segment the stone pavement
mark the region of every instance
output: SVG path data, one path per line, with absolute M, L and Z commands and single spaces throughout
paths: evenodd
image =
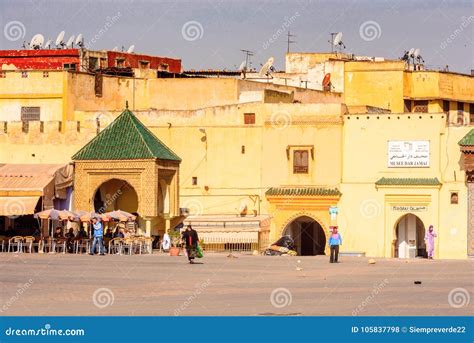
M 376 259 L 376 264 L 368 264 L 368 257 L 342 257 L 340 264 L 329 264 L 327 256 L 304 257 L 254 256 L 236 254 L 237 258 L 230 258 L 225 254 L 208 254 L 201 260 L 202 264 L 189 265 L 184 257 L 173 257 L 163 254 L 124 256 L 99 256 L 51 254 L 26 254 L 0 253 L 1 278 L 0 315 L 242 315 L 246 316 L 268 315 L 466 315 L 474 313 L 474 300 L 471 299 L 474 287 L 474 260 L 414 260 Z

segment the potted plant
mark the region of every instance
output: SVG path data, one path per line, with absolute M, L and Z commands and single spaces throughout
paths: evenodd
M 169 232 L 169 234 L 171 242 L 171 248 L 170 246 L 169 252 L 170 256 L 179 256 L 181 249 L 181 236 L 180 231 L 177 231 L 173 230 Z

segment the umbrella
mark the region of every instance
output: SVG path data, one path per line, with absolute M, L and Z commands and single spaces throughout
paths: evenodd
M 123 221 L 134 221 L 136 218 L 136 216 L 132 214 L 122 210 L 118 210 L 114 211 L 105 213 L 106 216 L 116 220 Z
M 61 220 L 77 220 L 78 216 L 74 213 L 70 211 L 66 210 L 65 210 L 48 209 L 40 212 L 38 212 L 33 216 L 36 218 L 44 219 Z
M 94 212 L 79 211 L 77 212 L 81 222 L 88 222 L 92 220 L 92 218 L 96 217 L 101 219 L 103 221 L 109 221 L 110 218 L 104 214 L 102 214 Z

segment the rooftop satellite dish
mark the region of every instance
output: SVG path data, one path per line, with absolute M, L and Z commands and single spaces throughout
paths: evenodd
M 83 36 L 84 35 L 80 34 L 76 37 L 75 44 L 76 45 L 82 48 L 84 45 L 84 41 Z
M 420 49 L 418 48 L 416 48 L 413 53 L 414 57 L 416 58 L 420 56 Z
M 116 46 L 111 50 L 114 51 L 118 51 L 118 47 Z
M 412 57 L 414 57 L 415 48 L 411 48 L 408 53 L 410 57 L 414 58 Z
M 56 47 L 59 48 L 64 46 L 64 44 L 63 40 L 65 35 L 65 31 L 61 31 L 58 35 L 55 42 Z
M 43 47 L 46 49 L 50 49 L 52 42 L 51 38 L 50 40 L 49 38 L 48 40 L 44 45 Z
M 342 32 L 338 32 L 334 37 L 334 38 L 332 42 L 333 46 L 338 47 L 341 49 L 341 50 L 346 48 L 346 47 L 342 41 Z
M 267 61 L 262 67 L 259 72 L 259 76 L 263 77 L 266 76 L 268 76 L 267 77 L 271 75 L 270 71 L 274 71 L 273 65 L 274 61 L 274 57 L 270 57 Z
M 133 44 L 128 48 L 127 53 L 133 53 L 135 48 L 135 44 L 134 46 Z
M 329 86 L 330 84 L 331 77 L 331 73 L 326 73 L 323 79 L 322 84 L 323 88 L 325 88 Z
M 67 49 L 68 48 L 72 48 L 75 38 L 75 37 L 73 34 L 68 40 L 66 44 Z
M 44 40 L 44 36 L 41 34 L 37 34 L 31 39 L 30 46 L 31 48 L 36 50 L 41 48 L 43 46 Z
M 240 205 L 239 209 L 239 213 L 242 217 L 243 216 L 247 215 L 248 208 L 246 203 L 242 202 Z
M 238 71 L 245 71 L 246 69 L 246 61 L 243 61 L 238 68 Z

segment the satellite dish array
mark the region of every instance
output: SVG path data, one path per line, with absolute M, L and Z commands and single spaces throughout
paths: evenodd
M 82 48 L 84 47 L 84 39 L 82 34 L 78 34 L 76 38 L 75 34 L 71 36 L 66 43 L 64 41 L 65 31 L 61 31 L 56 38 L 54 47 L 52 47 L 52 40 L 48 39 L 45 44 L 45 39 L 43 35 L 39 33 L 33 36 L 33 37 L 29 43 L 24 42 L 23 47 L 24 48 L 36 50 L 43 49 L 50 49 L 55 48 L 57 49 L 72 48 L 75 46 Z
M 404 52 L 404 54 L 401 58 L 401 60 L 402 60 L 409 64 L 410 64 L 410 61 L 414 66 L 418 64 L 419 65 L 425 62 L 421 55 L 421 53 L 420 48 L 412 48 L 409 50 Z

